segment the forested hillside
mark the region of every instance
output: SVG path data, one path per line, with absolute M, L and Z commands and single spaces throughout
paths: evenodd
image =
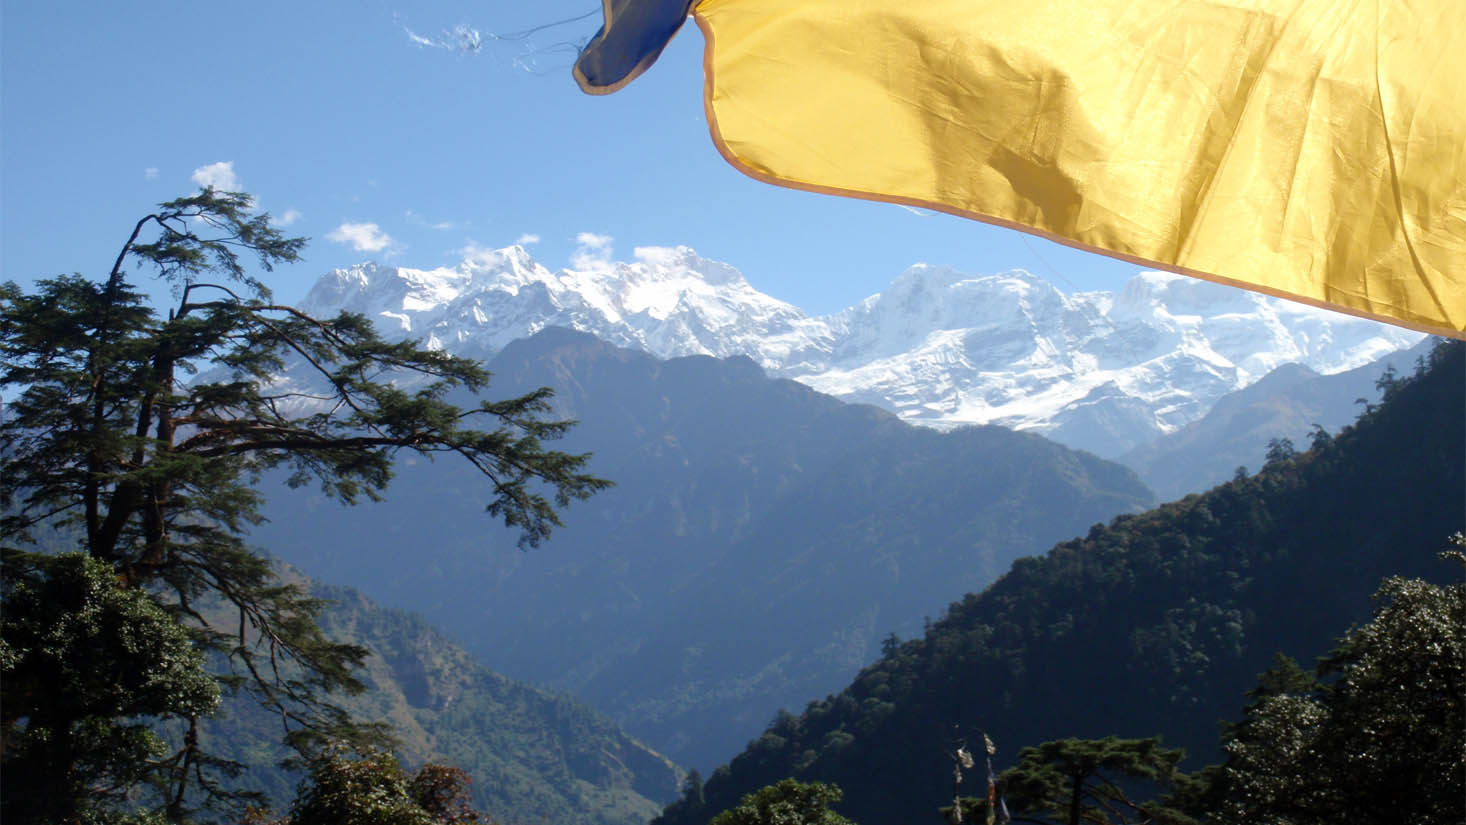
M 656 825 L 699 825 L 749 792 L 787 776 L 837 782 L 846 792 L 839 809 L 866 825 L 921 821 L 951 797 L 951 731 L 986 729 L 1000 748 L 995 765 L 1006 768 L 1021 747 L 1065 737 L 1164 736 L 1166 744 L 1188 748 L 1191 767 L 1217 760 L 1218 720 L 1237 718 L 1246 692 L 1279 650 L 1307 662 L 1327 651 L 1336 637 L 1368 616 L 1369 596 L 1388 574 L 1439 580 L 1457 574 L 1434 556 L 1466 518 L 1463 429 L 1466 345 L 1454 341 L 1434 349 L 1419 375 L 1384 382 L 1384 400 L 1335 438 L 1319 432 L 1305 453 L 1274 443 L 1267 466 L 1256 474 L 1138 515 L 1124 515 L 1038 557 L 1022 559 L 992 586 L 955 604 L 919 639 L 894 645 L 843 692 L 809 705 L 801 716 L 784 714 L 699 790 L 706 803 L 682 802 L 668 810 Z
M 553 386 L 557 412 L 581 422 L 557 448 L 593 452 L 592 471 L 618 485 L 567 511 L 565 525 L 545 547 L 524 554 L 480 519 L 482 488 L 448 462 L 401 465 L 388 502 L 342 511 L 324 494 L 267 488 L 269 524 L 256 531 L 254 540 L 322 579 L 354 585 L 383 603 L 413 608 L 451 633 L 493 670 L 569 691 L 605 711 L 632 733 L 684 765 L 710 767 L 755 735 L 779 707 L 837 689 L 878 656 L 880 639 L 894 631 L 911 636 L 940 605 L 991 582 L 1018 556 L 1037 552 L 1119 512 L 1140 511 L 1153 500 L 1131 470 L 1031 435 L 990 427 L 943 433 L 911 426 L 873 407 L 846 404 L 791 381 L 770 379 L 748 358 L 689 357 L 663 361 L 566 330 L 550 329 L 511 345 L 490 363 L 496 393 Z
M 361 646 L 370 652 L 358 676 L 366 690 L 358 696 L 336 693 L 330 698 L 362 723 L 381 723 L 393 743 L 391 751 L 412 769 L 430 762 L 462 769 L 469 778 L 473 805 L 505 825 L 553 822 L 571 825 L 642 825 L 676 795 L 684 772 L 666 757 L 629 735 L 603 714 L 570 696 L 509 678 L 488 669 L 458 643 L 415 613 L 379 606 L 355 589 L 312 582 L 290 565 L 279 564 L 282 581 L 307 587 L 312 596 L 326 601 L 319 624 L 334 642 Z M 280 740 L 280 719 L 244 694 L 226 694 L 217 713 L 201 720 L 200 739 L 214 753 L 243 765 L 236 789 L 264 794 L 266 806 L 283 813 L 295 796 L 303 773 L 281 767 L 281 761 L 294 755 Z M 37 545 L 50 553 L 68 550 L 80 541 L 76 528 L 48 525 L 37 532 Z M 229 618 L 216 607 L 203 610 L 213 619 Z M 176 738 L 177 724 L 162 724 Z
M 553 822 L 577 825 L 640 825 L 676 793 L 680 772 L 669 760 L 622 732 L 612 721 L 576 700 L 492 673 L 452 640 L 414 614 L 382 608 L 349 588 L 314 586 L 314 594 L 333 601 L 320 622 L 331 638 L 363 646 L 372 652 L 361 675 L 368 691 L 340 702 L 360 720 L 387 723 L 399 745 L 395 750 L 410 767 L 433 761 L 463 769 L 470 778 L 474 805 L 507 825 Z M 281 811 L 294 795 L 299 776 L 274 767 L 286 751 L 274 744 L 279 720 L 244 700 L 227 701 L 218 717 L 206 721 L 202 736 L 219 751 L 249 766 L 244 781 L 269 796 Z

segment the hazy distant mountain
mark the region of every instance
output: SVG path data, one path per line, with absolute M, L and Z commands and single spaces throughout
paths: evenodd
M 882 406 L 910 422 L 940 427 L 991 423 L 1043 435 L 1110 458 L 1201 418 L 1218 398 L 1252 383 L 1284 363 L 1298 362 L 1323 375 L 1354 368 L 1421 340 L 1418 333 L 1179 276 L 1152 272 L 1139 274 L 1119 293 L 1066 293 L 1023 271 L 981 276 L 921 264 L 910 268 L 885 291 L 836 314 L 816 318 L 755 290 L 736 270 L 683 248 L 638 248 L 633 262 L 584 262 L 585 269 L 550 272 L 517 247 L 476 253 L 455 267 L 425 270 L 365 264 L 325 274 L 302 306 L 317 315 L 348 309 L 368 315 L 388 334 L 418 336 L 458 354 L 487 358 L 517 339 L 548 326 L 564 326 L 665 358 L 688 355 L 747 356 L 773 375 L 794 378 L 832 396 Z
M 628 730 L 685 765 L 708 765 L 740 746 L 778 710 L 835 689 L 876 656 L 884 635 L 919 633 L 923 617 L 947 601 L 986 584 L 1012 562 L 1116 514 L 1146 507 L 1152 497 L 1130 470 L 1038 437 L 990 426 L 945 432 L 911 426 L 874 407 L 845 404 L 792 381 L 770 379 L 748 358 L 689 357 L 663 361 L 568 330 L 550 329 L 510 345 L 489 363 L 496 397 L 546 385 L 556 388 L 558 410 L 581 421 L 563 448 L 594 451 L 593 471 L 617 482 L 617 487 L 569 509 L 566 526 L 541 550 L 515 551 L 512 535 L 484 515 L 482 481 L 450 461 L 405 465 L 383 504 L 341 510 L 315 492 L 267 489 L 270 524 L 256 531 L 255 540 L 314 575 L 349 584 L 388 604 L 413 607 L 440 624 L 495 670 L 569 690 L 609 713 Z
M 1376 403 L 1380 396 L 1375 384 L 1388 367 L 1403 375 L 1411 374 L 1418 359 L 1435 344 L 1431 338 L 1407 350 L 1398 351 L 1368 365 L 1332 375 L 1320 375 L 1302 364 L 1285 364 L 1252 385 L 1220 398 L 1205 417 L 1126 453 L 1118 460 L 1136 470 L 1162 501 L 1207 489 L 1231 478 L 1239 465 L 1255 470 L 1263 465 L 1268 443 L 1273 439 L 1290 439 L 1299 449 L 1306 448 L 1316 425 L 1331 433 L 1354 420 L 1365 409 L 1359 402 Z

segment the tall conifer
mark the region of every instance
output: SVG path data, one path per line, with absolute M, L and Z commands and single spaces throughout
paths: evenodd
M 549 418 L 549 390 L 462 408 L 448 398 L 485 391 L 490 377 L 477 363 L 409 342 L 388 343 L 358 314 L 320 320 L 277 302 L 245 264 L 251 257 L 263 271 L 298 260 L 305 239 L 284 236 L 247 194 L 208 190 L 164 203 L 136 223 L 104 280 L 69 275 L 41 281 L 33 294 L 10 282 L 0 286 L 0 387 L 14 397 L 0 423 L 0 523 L 7 577 L 34 564 L 46 534 L 70 533 L 85 554 L 109 566 L 121 586 L 145 593 L 174 618 L 216 665 L 224 687 L 249 691 L 278 716 L 285 740 L 305 753 L 327 740 L 374 738 L 332 703 L 331 692 L 361 690 L 353 674 L 367 651 L 327 639 L 314 620 L 322 605 L 300 587 L 279 581 L 271 562 L 245 544 L 244 532 L 259 519 L 257 481 L 266 470 L 288 467 L 292 486 L 314 483 L 344 504 L 383 495 L 396 453 L 451 454 L 480 470 L 491 493 L 488 512 L 520 532 L 520 546 L 537 546 L 559 522 L 557 510 L 608 485 L 584 471 L 587 458 L 544 448 L 573 423 Z M 154 767 L 163 780 L 161 808 L 178 821 L 200 797 L 228 798 L 224 775 L 240 769 L 200 749 L 194 712 Z M 130 280 L 136 268 L 150 270 L 173 288 L 174 304 L 161 316 Z M 299 386 L 278 379 L 288 364 L 302 366 L 311 379 Z M 7 738 L 26 723 L 6 716 Z

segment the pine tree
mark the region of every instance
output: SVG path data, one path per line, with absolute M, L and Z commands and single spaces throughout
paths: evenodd
M 396 453 L 451 454 L 479 469 L 493 495 L 487 511 L 520 532 L 521 547 L 537 546 L 559 523 L 558 510 L 609 485 L 583 471 L 589 456 L 550 451 L 542 443 L 562 435 L 573 422 L 550 419 L 549 390 L 460 408 L 448 396 L 485 391 L 490 377 L 477 363 L 407 342 L 384 342 L 358 314 L 321 320 L 271 300 L 270 292 L 241 260 L 252 257 L 264 271 L 298 260 L 305 239 L 284 236 L 245 194 L 208 189 L 163 204 L 137 222 L 104 281 L 69 275 L 43 281 L 28 295 L 12 282 L 0 286 L 0 389 L 15 395 L 0 426 L 0 524 L 7 578 L 34 559 L 47 535 L 72 533 L 82 552 L 109 567 L 122 587 L 145 593 L 189 633 L 196 647 L 216 662 L 224 688 L 247 690 L 279 717 L 286 741 L 305 753 L 330 740 L 372 741 L 374 731 L 354 723 L 329 700 L 332 691 L 362 689 L 352 674 L 366 651 L 328 639 L 314 621 L 322 605 L 298 587 L 279 581 L 270 561 L 244 544 L 244 531 L 259 518 L 260 495 L 253 485 L 268 469 L 287 468 L 291 486 L 314 483 L 344 504 L 384 494 Z M 197 713 L 188 713 L 171 752 L 153 766 L 164 779 L 161 808 L 180 822 L 200 795 L 228 799 L 221 777 L 239 769 L 202 751 L 197 744 Z M 135 267 L 150 269 L 172 287 L 175 304 L 161 317 L 128 277 Z M 300 387 L 277 379 L 291 363 L 312 375 Z M 7 738 L 25 723 L 6 714 Z
M 1019 764 L 998 777 L 1015 821 L 1070 825 L 1116 823 L 1132 823 L 1136 825 L 1180 825 L 1194 821 L 1167 799 L 1153 800 L 1136 798 L 1137 789 L 1173 789 L 1186 780 L 1176 767 L 1184 752 L 1161 747 L 1159 737 L 1128 739 L 1110 737 L 1100 740 L 1067 739 L 1048 742 L 1019 751 Z

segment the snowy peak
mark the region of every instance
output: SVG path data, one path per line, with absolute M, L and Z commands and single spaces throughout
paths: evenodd
M 564 326 L 589 332 L 614 344 L 645 350 L 663 357 L 704 354 L 721 357 L 747 353 L 766 368 L 778 368 L 798 351 L 811 347 L 809 318 L 796 308 L 756 291 L 734 267 L 701 258 L 688 247 L 638 247 L 631 263 L 583 258 L 577 268 L 552 272 L 532 259 L 521 246 L 499 249 L 472 249 L 457 267 L 421 270 L 370 263 L 333 271 L 320 279 L 301 306 L 308 312 L 328 315 L 343 309 L 368 315 L 386 335 L 412 337 L 468 355 L 485 356 L 546 326 Z
M 1420 340 L 1424 336 L 1394 327 L 1222 285 L 1170 273 L 1144 272 L 1129 280 L 1107 314 L 1117 327 L 1147 331 L 1153 339 L 1157 356 L 1174 351 L 1188 352 L 1238 370 L 1240 386 L 1250 384 L 1284 363 L 1301 362 L 1324 374 L 1353 369 Z
M 300 306 L 304 311 L 315 313 L 347 311 L 371 315 L 401 316 L 426 310 L 435 310 L 456 298 L 466 280 L 447 270 L 422 271 L 385 267 L 373 261 L 344 269 L 334 270 L 317 281 Z
M 364 264 L 328 273 L 313 287 L 302 308 L 320 316 L 347 310 L 367 315 L 387 336 L 419 338 L 462 355 L 483 358 L 547 326 L 564 326 L 664 358 L 688 355 L 747 356 L 772 374 L 793 378 L 831 395 L 886 407 L 912 423 L 941 427 L 991 423 L 1036 432 L 1110 458 L 1201 418 L 1218 398 L 1252 383 L 1284 363 L 1299 362 L 1323 375 L 1352 369 L 1420 341 L 1418 333 L 1173 274 L 1142 271 L 1119 292 L 1066 293 L 1026 271 L 976 275 L 919 263 L 899 275 L 887 290 L 833 315 L 814 318 L 753 288 L 737 270 L 684 247 L 638 247 L 630 262 L 582 254 L 571 267 L 551 272 L 519 245 L 501 249 L 471 249 L 459 265 L 431 270 Z
M 1068 328 L 1078 321 L 1083 335 L 1090 326 L 1069 300 L 1050 284 L 1020 269 L 999 275 L 971 276 L 946 268 L 922 264 L 909 268 L 887 290 L 829 319 L 842 338 L 833 359 L 838 366 L 848 368 L 905 353 L 940 350 L 943 358 L 957 358 L 973 369 L 1007 370 L 1036 351 L 1053 347 L 1047 336 L 1072 334 Z
M 1118 295 L 1099 292 L 1068 295 L 1026 272 L 967 278 L 946 272 L 908 271 L 885 296 L 869 299 L 849 312 L 849 334 L 837 344 L 834 368 L 796 377 L 827 393 L 884 404 L 909 421 L 939 426 L 989 422 L 1037 432 L 1110 458 L 1200 418 L 1220 396 L 1249 385 L 1282 363 L 1298 361 L 1324 374 L 1358 366 L 1420 340 L 1420 334 L 1177 275 L 1147 271 L 1134 277 Z

